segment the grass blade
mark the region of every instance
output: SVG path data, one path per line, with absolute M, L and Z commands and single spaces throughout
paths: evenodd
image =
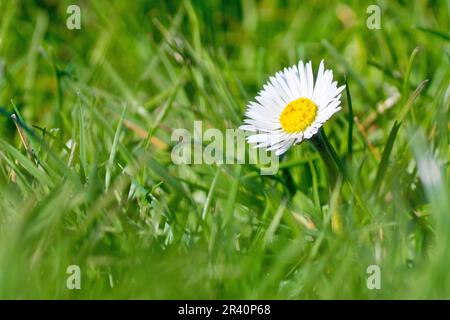
M 379 192 L 379 188 L 381 184 L 383 178 L 386 172 L 388 165 L 390 154 L 391 154 L 396 137 L 401 124 L 401 122 L 395 122 L 391 130 L 383 152 L 381 160 L 379 165 L 377 169 L 377 172 L 375 180 L 373 187 L 373 191 L 377 193 Z
M 352 101 L 347 77 L 345 78 L 346 92 L 349 110 L 347 119 L 348 123 L 347 147 L 347 155 L 350 162 L 351 163 L 353 152 L 353 123 L 354 125 L 353 112 Z
M 126 111 L 126 106 L 124 106 L 115 134 L 109 157 L 106 169 L 105 178 L 105 188 L 107 192 L 110 182 L 112 168 L 114 167 L 114 161 L 117 151 L 119 140 L 120 135 L 122 126 Z

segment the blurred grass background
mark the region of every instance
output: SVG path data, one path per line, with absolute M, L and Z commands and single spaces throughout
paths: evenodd
M 369 30 L 366 25 L 368 1 L 100 1 L 12 0 L 0 2 L 0 298 L 50 298 L 257 299 L 344 299 L 450 298 L 450 216 L 448 198 L 449 16 L 449 1 L 374 1 L 381 9 L 381 30 Z M 261 176 L 257 165 L 174 165 L 170 159 L 172 130 L 178 127 L 193 130 L 193 120 L 203 120 L 203 128 L 236 128 L 241 124 L 246 103 L 253 98 L 271 74 L 301 59 L 311 60 L 316 68 L 322 58 L 341 84 L 347 76 L 349 92 L 343 95 L 343 109 L 324 128 L 351 176 L 331 191 L 327 184 L 325 168 L 316 151 L 306 142 L 291 149 L 280 163 L 281 169 L 276 176 Z M 81 7 L 82 30 L 66 29 L 67 8 L 72 3 Z M 368 290 L 366 285 L 368 265 L 380 265 L 382 290 Z M 81 290 L 66 289 L 67 266 L 78 265 L 81 269 Z

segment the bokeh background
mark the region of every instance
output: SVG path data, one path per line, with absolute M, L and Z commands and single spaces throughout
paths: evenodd
M 253 1 L 111 1 L 1 0 L 0 11 L 0 299 L 77 299 L 81 298 L 220 299 L 345 299 L 450 298 L 450 216 L 448 200 L 449 15 L 449 1 Z M 308 141 L 291 149 L 281 160 L 281 169 L 275 176 L 260 176 L 259 165 L 174 165 L 170 156 L 174 143 L 170 138 L 173 128 L 193 129 L 193 120 L 202 120 L 204 128 L 236 128 L 241 124 L 246 105 L 275 71 L 296 63 L 299 59 L 312 60 L 315 69 L 323 58 L 339 83 L 347 81 L 349 90 L 343 94 L 343 109 L 326 124 L 324 129 L 351 177 L 333 188 L 328 185 L 324 163 Z M 81 30 L 68 30 L 66 8 L 73 3 L 81 8 Z M 68 265 L 81 267 L 81 290 L 69 290 L 66 285 Z M 381 290 L 367 289 L 367 266 L 378 265 L 381 271 Z M 367 28 L 368 6 L 375 4 L 381 9 L 381 29 Z

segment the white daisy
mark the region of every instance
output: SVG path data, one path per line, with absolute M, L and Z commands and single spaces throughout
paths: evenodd
M 268 150 L 275 150 L 275 155 L 281 155 L 291 146 L 311 137 L 318 132 L 319 128 L 335 113 L 341 109 L 340 104 L 341 93 L 345 86 L 337 87 L 337 82 L 333 80 L 333 71 L 324 69 L 323 59 L 320 64 L 315 83 L 310 60 L 305 66 L 301 60 L 298 66 L 294 65 L 279 72 L 272 76 L 255 98 L 257 100 L 248 102 L 245 121 L 240 129 L 255 133 L 247 137 L 247 141 L 256 147 Z

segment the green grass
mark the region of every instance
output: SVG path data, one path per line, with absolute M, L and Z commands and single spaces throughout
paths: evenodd
M 381 30 L 369 30 L 366 25 L 368 1 L 289 1 L 78 1 L 82 11 L 82 30 L 66 29 L 66 7 L 75 1 L 10 1 L 0 2 L 0 299 L 47 298 L 77 299 L 81 298 L 332 299 L 450 298 L 450 228 L 448 164 L 450 59 L 449 32 L 449 5 L 447 1 L 376 1 L 382 9 Z M 330 143 L 334 147 L 347 179 L 339 179 L 335 187 L 327 184 L 326 165 L 310 143 L 306 142 L 287 151 L 276 176 L 261 176 L 257 165 L 174 165 L 171 160 L 171 131 L 178 127 L 192 131 L 194 120 L 203 120 L 203 128 L 236 128 L 241 124 L 247 101 L 252 99 L 271 74 L 301 59 L 312 60 L 316 68 L 322 58 L 340 83 L 348 82 L 348 91 L 343 93 L 343 109 L 324 126 Z M 380 265 L 382 290 L 368 290 L 366 268 L 374 264 Z M 81 290 L 66 289 L 67 266 L 78 265 L 81 269 Z M 388 108 L 382 107 L 396 95 L 398 99 Z

